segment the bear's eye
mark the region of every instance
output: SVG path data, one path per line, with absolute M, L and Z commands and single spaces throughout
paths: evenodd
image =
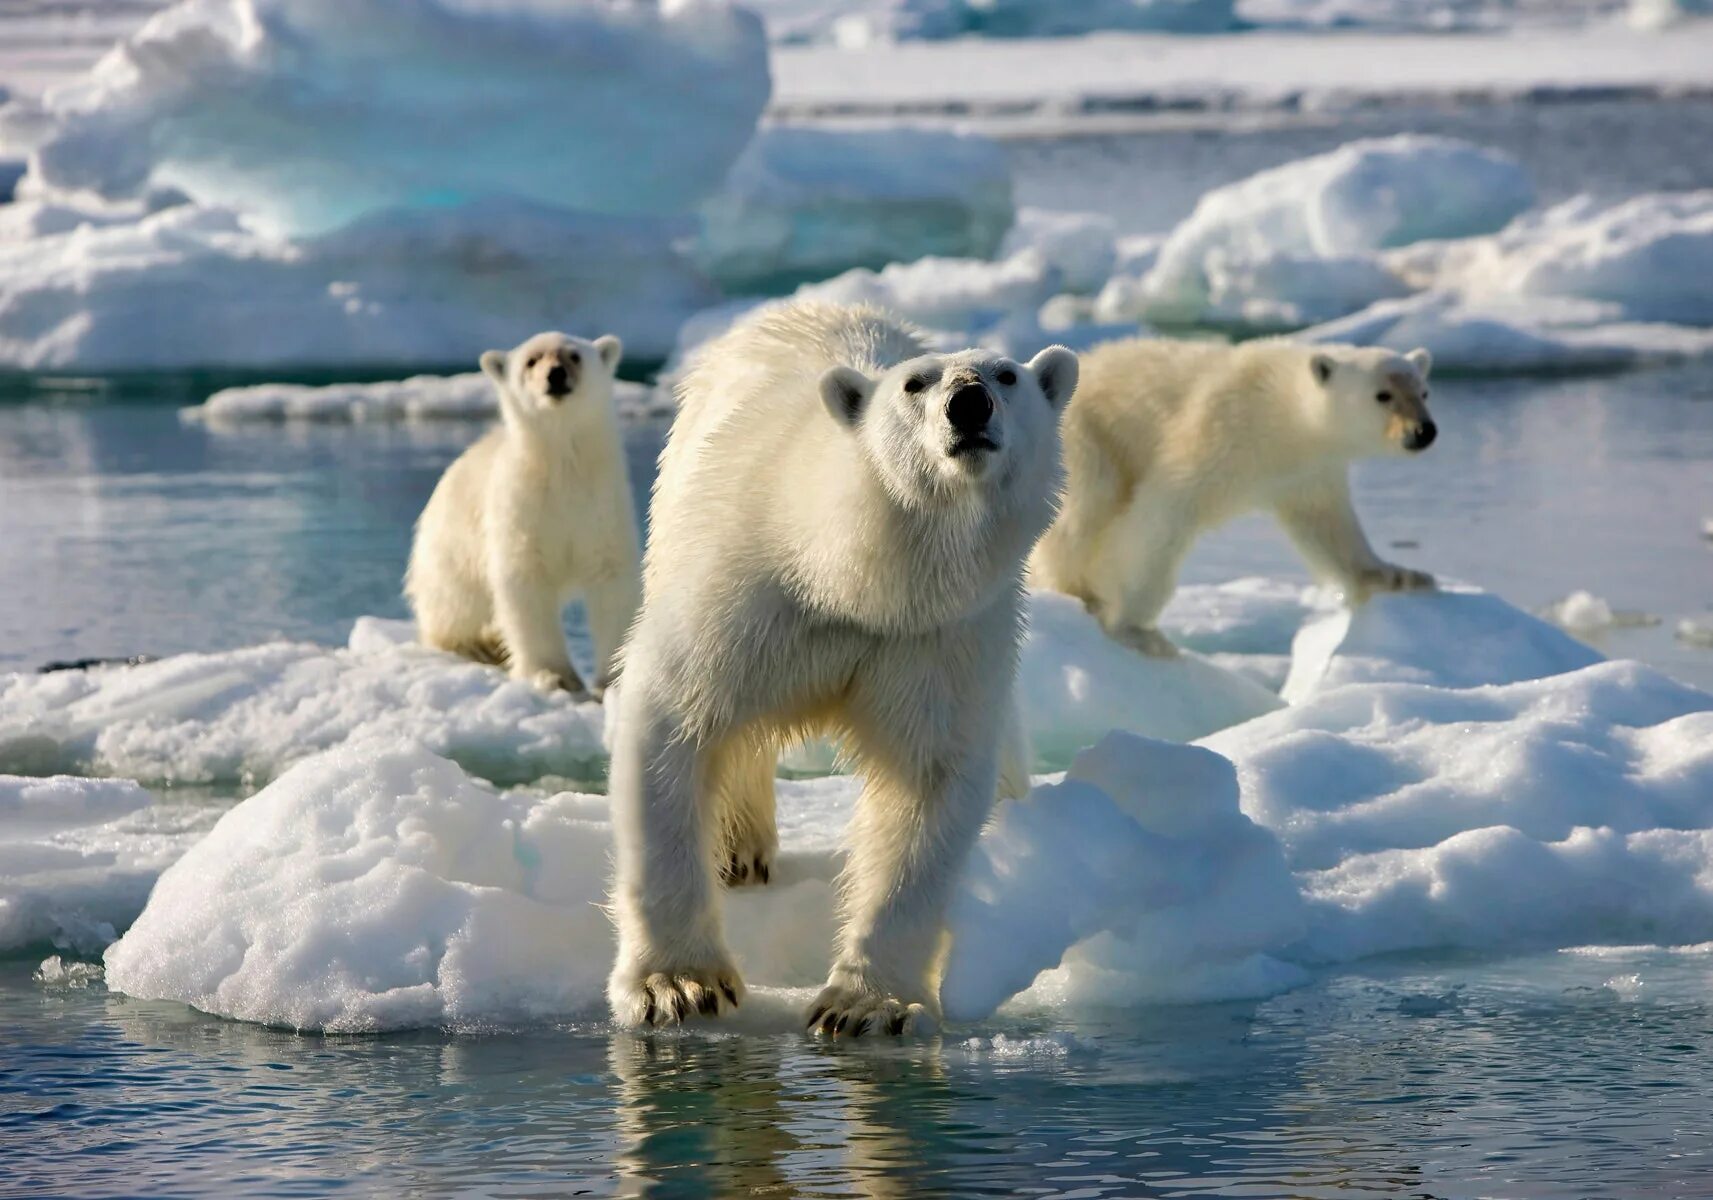
M 570 355 L 570 360 L 573 365 L 579 365 L 581 361 L 581 357 L 579 352 L 573 351 Z
M 926 386 L 926 380 L 921 377 L 911 377 L 903 384 L 903 390 L 908 394 L 917 394 L 924 390 Z
M 1382 391 L 1377 394 L 1376 398 L 1378 402 L 1383 404 L 1392 402 L 1393 396 L 1389 391 Z
M 535 367 L 540 359 L 539 355 L 535 356 L 532 356 L 527 360 L 526 369 Z
M 997 381 L 1003 386 L 1013 386 L 1017 381 L 1017 377 L 1014 371 L 1007 368 L 999 372 L 996 376 Z

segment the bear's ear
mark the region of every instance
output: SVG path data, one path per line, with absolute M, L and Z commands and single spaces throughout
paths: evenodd
M 607 367 L 609 371 L 615 369 L 622 358 L 623 348 L 622 342 L 617 336 L 609 334 L 598 338 L 593 343 L 603 364 Z
M 843 426 L 853 427 L 859 422 L 864 408 L 874 389 L 874 382 L 861 372 L 851 367 L 840 366 L 829 369 L 820 377 L 819 388 L 823 401 L 831 415 Z
M 479 358 L 481 370 L 496 382 L 502 384 L 506 383 L 507 361 L 507 352 L 496 350 L 487 350 Z
M 1405 359 L 1414 366 L 1423 380 L 1427 379 L 1432 365 L 1432 354 L 1425 348 L 1419 347 L 1405 354 Z
M 1335 368 L 1335 360 L 1329 355 L 1317 352 L 1310 360 L 1311 369 L 1316 381 L 1324 385 L 1331 379 Z
M 1079 361 L 1073 352 L 1063 346 L 1055 345 L 1042 350 L 1026 365 L 1035 375 L 1044 395 L 1055 410 L 1062 410 L 1072 397 L 1077 387 L 1080 372 Z

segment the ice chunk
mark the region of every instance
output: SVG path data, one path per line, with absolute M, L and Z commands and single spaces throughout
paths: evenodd
M 1432 352 L 1435 371 L 1445 373 L 1520 373 L 1604 370 L 1713 355 L 1713 332 L 1676 325 L 1627 322 L 1615 306 L 1594 302 L 1556 299 L 1502 298 L 1471 299 L 1453 291 L 1430 291 L 1402 299 L 1384 301 L 1344 318 L 1320 324 L 1297 335 L 1304 340 L 1382 346 L 1402 352 L 1421 346 Z
M 1713 649 L 1713 620 L 1705 617 L 1681 619 L 1674 630 L 1676 639 L 1691 646 Z
M 1171 741 L 1190 741 L 1280 707 L 1278 697 L 1256 683 L 1190 653 L 1169 659 L 1147 658 L 1109 639 L 1076 599 L 1055 593 L 1033 592 L 1029 604 L 1029 635 L 1022 651 L 1017 692 L 1039 771 L 1064 769 L 1076 752 L 1095 743 L 1109 730 L 1117 729 Z
M 128 780 L 0 776 L 0 954 L 47 943 L 78 953 L 97 953 L 140 912 L 155 878 L 212 824 L 212 813 L 191 803 L 156 806 L 143 788 Z
M 443 419 L 486 419 L 499 416 L 493 381 L 480 372 L 450 376 L 417 375 L 403 380 L 355 384 L 308 385 L 272 383 L 232 387 L 215 392 L 203 404 L 181 410 L 183 419 L 216 425 L 268 421 L 300 421 L 361 422 Z M 614 383 L 614 401 L 621 413 L 641 417 L 664 416 L 674 411 L 670 395 L 651 387 L 620 380 Z
M 1097 293 L 1112 275 L 1119 262 L 1118 240 L 1113 219 L 1102 214 L 1054 211 L 1036 208 L 1026 208 L 1018 212 L 1016 222 L 1004 238 L 1002 256 L 1010 257 L 1031 249 L 1037 251 L 1059 274 L 1061 285 L 1066 291 L 1079 294 Z
M 1546 608 L 1540 615 L 1576 636 L 1584 638 L 1596 638 L 1612 629 L 1645 627 L 1659 624 L 1659 618 L 1640 612 L 1628 610 L 1614 610 L 1607 601 L 1586 591 L 1578 590 Z
M 1304 627 L 1294 642 L 1292 670 L 1282 693 L 1288 702 L 1296 704 L 1317 693 L 1356 683 L 1414 682 L 1461 688 L 1528 680 L 1573 671 L 1604 659 L 1597 651 L 1490 594 L 1464 591 L 1377 595 L 1355 610 L 1340 610 Z
M 759 21 L 741 8 L 707 0 L 683 0 L 667 5 L 512 0 L 181 0 L 119 44 L 80 81 L 50 90 L 26 134 L 34 144 L 28 185 L 46 191 L 127 199 L 164 184 L 205 205 L 236 208 L 277 234 L 318 234 L 385 209 L 445 209 L 498 194 L 589 214 L 683 213 L 714 189 L 749 139 L 770 91 L 765 44 Z
M 1333 960 L 1429 946 L 1567 946 L 1591 941 L 1702 941 L 1713 927 L 1713 698 L 1634 663 L 1614 662 L 1505 686 L 1461 690 L 1409 684 L 1347 686 L 1207 739 L 1204 745 L 1234 759 L 1243 785 L 1245 812 L 1279 835 L 1311 905 L 1311 930 L 1298 955 Z
M 337 650 L 304 643 L 275 643 L 226 652 L 180 655 L 144 665 L 0 677 L 0 769 L 96 771 L 150 781 L 194 782 L 266 781 L 300 758 L 356 737 L 385 733 L 406 734 L 489 778 L 517 782 L 552 774 L 576 776 L 604 759 L 601 706 L 543 694 L 497 670 L 413 645 L 385 645 L 363 626 L 356 641 L 363 648 Z
M 910 263 L 893 263 L 878 271 L 852 270 L 827 281 L 798 289 L 797 297 L 839 303 L 870 303 L 884 307 L 915 323 L 968 346 L 968 338 L 1015 314 L 1034 314 L 1044 302 L 1060 289 L 1060 274 L 1041 252 L 1032 249 L 998 262 L 928 257 Z
M 1000 145 L 982 136 L 924 129 L 835 130 L 778 126 L 761 130 L 734 167 L 723 188 L 702 206 L 703 227 L 696 258 L 727 290 L 779 291 L 857 267 L 874 268 L 927 256 L 989 258 L 1013 220 L 1010 167 Z
M 98 369 L 300 365 L 469 363 L 489 347 L 511 345 L 547 327 L 619 333 L 633 361 L 664 359 L 684 318 L 713 302 L 713 289 L 672 247 L 685 228 L 672 220 L 583 214 L 516 201 L 487 201 L 454 208 L 377 215 L 333 234 L 291 243 L 252 233 L 230 211 L 181 205 L 138 217 L 82 223 L 0 243 L 0 367 Z
M 947 1016 L 955 1021 L 984 1018 L 1012 995 L 1032 986 L 1042 1002 L 1127 1003 L 1268 994 L 1301 981 L 1302 973 L 1264 953 L 1302 934 L 1302 904 L 1273 835 L 1257 827 L 1239 810 L 1237 782 L 1230 763 L 1210 752 L 1114 733 L 1079 756 L 1062 783 L 1043 785 L 1023 800 L 1004 803 L 980 842 L 951 913 L 953 940 L 941 994 Z
M 1615 202 L 1583 196 L 1521 218 L 1492 236 L 1426 244 L 1392 256 L 1392 266 L 1418 285 L 1431 285 L 1477 299 L 1581 300 L 1607 305 L 1606 321 L 1661 322 L 1697 326 L 1713 325 L 1713 299 L 1704 283 L 1713 268 L 1713 189 L 1691 192 L 1646 194 Z
M 1375 256 L 1378 251 L 1428 239 L 1473 236 L 1498 229 L 1532 203 L 1533 190 L 1524 171 L 1507 156 L 1450 138 L 1403 135 L 1353 142 L 1331 152 L 1274 168 L 1205 194 L 1193 213 L 1168 236 L 1152 269 L 1133 292 L 1130 315 L 1156 323 L 1182 325 L 1210 323 L 1258 328 L 1282 328 L 1332 319 L 1408 290 Z

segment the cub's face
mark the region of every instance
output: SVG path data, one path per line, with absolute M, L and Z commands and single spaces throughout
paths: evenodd
M 554 332 L 537 334 L 509 352 L 490 350 L 481 355 L 481 367 L 497 384 L 510 416 L 527 421 L 549 419 L 555 414 L 571 414 L 590 402 L 605 404 L 610 394 L 610 383 L 623 351 L 619 338 L 609 335 L 590 341 Z
M 1402 356 L 1386 350 L 1342 347 L 1313 355 L 1310 366 L 1315 380 L 1332 398 L 1338 426 L 1348 432 L 1354 449 L 1366 453 L 1420 453 L 1435 441 L 1438 430 L 1428 410 L 1428 378 L 1432 357 L 1426 349 L 1416 349 Z
M 860 441 L 866 458 L 897 500 L 908 505 L 943 497 L 1032 489 L 1056 497 L 1060 470 L 1058 421 L 1076 386 L 1079 368 L 1074 354 L 1061 347 L 1050 347 L 1025 364 L 981 351 L 924 355 L 896 366 L 874 379 L 850 367 L 832 368 L 821 379 L 822 398 L 834 420 Z

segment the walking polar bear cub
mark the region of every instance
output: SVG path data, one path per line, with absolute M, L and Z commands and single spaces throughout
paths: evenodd
M 542 333 L 509 352 L 487 351 L 480 362 L 498 390 L 502 421 L 449 466 L 432 495 L 418 524 L 404 585 L 423 643 L 481 661 L 509 664 L 510 674 L 546 690 L 589 691 L 599 699 L 611 678 L 616 655 L 640 601 L 640 548 L 631 488 L 613 402 L 613 375 L 623 349 L 611 335 L 590 342 L 557 333 Z M 587 690 L 570 662 L 560 615 L 568 598 L 583 595 L 596 656 L 596 678 Z
M 1082 386 L 1063 423 L 1068 488 L 1059 517 L 1031 556 L 1031 584 L 1079 597 L 1113 638 L 1151 655 L 1172 655 L 1177 649 L 1157 630 L 1158 617 L 1171 597 L 1182 560 L 1200 533 L 1254 508 L 1272 508 L 1316 575 L 1340 586 L 1353 604 L 1374 592 L 1433 587 L 1431 575 L 1383 561 L 1366 540 L 1351 502 L 1347 465 L 1357 457 L 1423 451 L 1437 434 L 1427 406 L 1430 354 L 1267 340 L 1238 345 L 1137 339 L 1103 345 L 1083 356 Z
M 780 743 L 824 731 L 840 735 L 863 780 L 842 887 L 843 928 L 827 984 L 807 1013 L 808 1027 L 828 1033 L 901 1032 L 935 1023 L 948 893 L 995 800 L 1020 637 L 1023 562 L 1050 519 L 1061 482 L 1058 416 L 1077 385 L 1076 356 L 1054 346 L 1024 365 L 981 351 L 930 355 L 916 333 L 876 309 L 795 303 L 766 313 L 709 345 L 688 372 L 656 485 L 642 610 L 627 648 L 611 764 L 617 857 L 613 901 L 619 944 L 608 995 L 617 1020 L 632 1027 L 718 1014 L 740 1003 L 744 989 L 722 935 L 717 864 L 728 864 L 728 882 L 765 881 L 775 846 L 773 775 Z

